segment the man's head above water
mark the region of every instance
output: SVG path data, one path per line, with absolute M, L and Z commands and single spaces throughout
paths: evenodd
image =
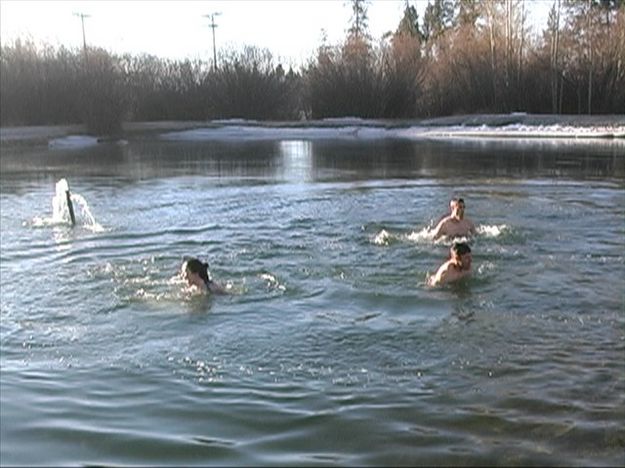
M 464 199 L 456 197 L 451 199 L 450 204 L 451 217 L 462 220 L 464 218 L 465 204 Z

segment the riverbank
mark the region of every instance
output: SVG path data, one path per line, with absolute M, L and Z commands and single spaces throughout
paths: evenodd
M 262 139 L 289 138 L 306 139 L 342 137 L 355 138 L 569 138 L 612 138 L 625 139 L 625 115 L 555 115 L 515 113 L 511 114 L 482 114 L 451 116 L 428 119 L 397 120 L 363 119 L 350 117 L 303 121 L 271 122 L 237 119 L 205 121 L 182 121 L 128 122 L 123 124 L 123 132 L 119 139 L 140 138 L 153 135 L 161 135 L 169 139 L 216 139 L 247 138 Z M 6 127 L 0 128 L 0 142 L 4 145 L 39 144 L 55 144 L 69 137 L 84 136 L 79 144 L 111 141 L 111 137 L 88 136 L 84 125 L 49 126 Z

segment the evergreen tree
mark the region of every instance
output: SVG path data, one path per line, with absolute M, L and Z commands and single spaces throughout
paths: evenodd
M 426 40 L 433 40 L 439 37 L 447 29 L 453 26 L 454 14 L 454 5 L 452 0 L 434 0 L 434 3 L 428 3 L 424 14 L 423 29 L 423 34 Z
M 365 39 L 369 39 L 368 24 L 368 8 L 370 0 L 351 0 L 352 15 L 351 24 L 348 30 L 348 34 L 350 38 Z
M 418 14 L 415 7 L 409 4 L 408 0 L 406 0 L 406 6 L 405 4 L 404 14 L 400 22 L 396 31 L 395 35 L 407 35 L 411 37 L 417 37 L 420 41 L 424 39 L 419 26 L 419 19 Z

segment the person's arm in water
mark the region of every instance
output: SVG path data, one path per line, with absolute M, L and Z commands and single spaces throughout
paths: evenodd
M 435 240 L 445 235 L 446 231 L 445 226 L 446 228 L 446 223 L 448 219 L 447 215 L 446 217 L 445 217 L 441 220 L 435 228 L 432 237 Z
M 469 233 L 474 236 L 478 233 L 477 232 L 476 228 L 474 224 L 471 220 L 467 219 L 469 226 Z
M 452 262 L 449 260 L 439 267 L 439 268 L 435 274 L 429 277 L 427 282 L 429 286 L 434 286 L 445 283 L 450 275 L 452 267 Z

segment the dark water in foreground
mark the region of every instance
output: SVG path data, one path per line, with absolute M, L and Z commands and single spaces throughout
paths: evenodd
M 510 465 L 623 465 L 625 446 L 625 149 L 617 143 L 587 145 L 539 141 L 521 143 L 351 142 L 182 143 L 138 141 L 75 150 L 3 149 L 0 170 L 1 311 L 0 464 L 53 465 L 350 465 L 487 464 Z M 473 241 L 475 275 L 463 284 L 432 290 L 423 287 L 424 278 L 445 258 L 449 243 L 428 241 L 426 228 L 439 218 L 453 194 L 463 195 L 480 233 Z M 215 278 L 231 286 L 232 296 L 199 298 L 186 293 L 175 276 L 184 254 L 209 258 Z M 83 216 L 75 229 L 50 221 L 55 184 L 62 176 L 85 199 L 98 225 L 93 227 Z

